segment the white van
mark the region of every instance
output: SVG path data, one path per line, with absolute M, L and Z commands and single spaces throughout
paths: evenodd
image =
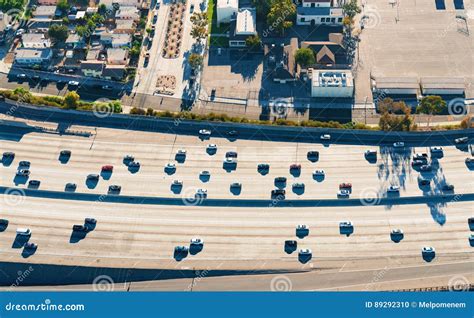
M 17 228 L 16 233 L 18 235 L 22 235 L 27 236 L 31 235 L 31 230 L 28 228 Z

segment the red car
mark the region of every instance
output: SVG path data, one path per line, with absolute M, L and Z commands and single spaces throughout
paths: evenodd
M 112 172 L 113 170 L 113 166 L 111 165 L 104 165 L 106 166 L 102 166 L 102 171 L 105 172 Z
M 352 188 L 352 184 L 350 183 L 342 183 L 339 185 L 339 189 L 350 189 Z
M 301 165 L 299 164 L 293 164 L 290 166 L 290 170 L 299 170 L 301 169 Z

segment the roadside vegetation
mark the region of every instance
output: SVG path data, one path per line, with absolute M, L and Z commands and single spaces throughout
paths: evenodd
M 33 94 L 28 90 L 22 87 L 19 87 L 13 90 L 0 90 L 0 95 L 8 99 L 22 103 L 44 106 L 49 106 L 64 109 L 91 111 L 97 110 L 103 112 L 107 111 L 110 113 L 122 113 L 122 106 L 120 100 L 107 101 L 89 102 L 81 100 L 79 95 L 77 92 L 73 91 L 68 92 L 65 96 L 56 96 L 46 95 L 42 96 Z

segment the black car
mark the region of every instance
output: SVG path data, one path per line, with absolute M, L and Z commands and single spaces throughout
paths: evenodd
M 28 184 L 30 188 L 31 187 L 39 187 L 40 185 L 40 181 L 38 180 L 30 180 Z
M 426 162 L 421 160 L 414 160 L 413 162 L 412 160 L 412 165 L 413 167 L 417 166 L 421 166 L 426 165 Z
M 317 160 L 319 157 L 319 152 L 317 151 L 309 151 L 307 154 L 307 159 L 310 160 Z
M 286 191 L 282 189 L 276 189 L 271 191 L 271 196 L 272 198 L 275 197 L 283 196 L 284 197 L 286 193 Z
M 110 185 L 108 189 L 108 192 L 112 194 L 119 194 L 121 190 L 121 186 L 117 185 Z
M 87 227 L 83 225 L 78 225 L 77 224 L 73 225 L 73 229 L 72 227 L 73 232 L 87 232 L 88 230 L 88 228 Z
M 13 159 L 15 157 L 15 153 L 13 152 L 4 152 L 3 154 L 3 158 L 9 159 Z
M 28 177 L 30 175 L 30 171 L 27 169 L 21 169 L 17 171 L 16 174 L 18 176 L 24 177 Z
M 28 242 L 26 244 L 25 242 L 24 248 L 30 250 L 36 250 L 38 246 L 36 243 Z
M 67 157 L 71 156 L 71 151 L 69 150 L 62 150 L 60 153 L 61 156 Z
M 30 162 L 28 161 L 20 161 L 19 164 L 20 167 L 30 167 Z
M 8 226 L 9 222 L 7 219 L 0 219 L 0 225 L 1 227 L 5 227 Z
M 268 164 L 259 164 L 257 168 L 259 172 L 260 171 L 268 171 L 270 167 L 270 165 Z
M 295 240 L 286 240 L 285 242 L 285 246 L 292 247 L 296 248 L 297 246 L 297 241 Z
M 419 183 L 421 186 L 426 186 L 430 184 L 430 180 L 428 179 L 421 179 L 420 178 Z
M 450 184 L 445 184 L 442 186 L 442 190 L 445 191 L 454 191 L 454 185 Z
M 420 167 L 420 171 L 426 171 L 424 172 L 431 171 L 432 171 L 432 169 L 431 165 L 427 165 L 425 164 Z
M 231 151 L 230 151 L 226 153 L 226 158 L 237 158 L 238 156 L 237 152 Z
M 468 220 L 468 224 L 470 225 L 474 225 L 474 217 L 470 217 Z
M 129 162 L 134 161 L 135 158 L 134 157 L 130 155 L 126 155 L 123 160 L 125 161 L 123 162 Z
M 466 158 L 465 161 L 466 164 L 471 165 L 469 164 L 474 164 L 474 158 Z
M 274 179 L 275 183 L 285 183 L 287 182 L 287 178 L 285 177 L 277 177 Z
M 94 180 L 99 180 L 99 175 L 97 174 L 90 174 L 87 176 L 87 180 L 96 181 Z
M 76 190 L 77 186 L 75 183 L 67 183 L 65 187 L 66 190 L 72 191 Z
M 85 218 L 84 223 L 86 224 L 95 225 L 97 222 L 97 220 L 93 218 Z

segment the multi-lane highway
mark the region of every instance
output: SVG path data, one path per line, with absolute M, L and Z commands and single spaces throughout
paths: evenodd
M 0 150 L 15 152 L 15 160 L 0 166 L 1 186 L 17 189 L 27 188 L 25 184 L 15 184 L 15 173 L 21 160 L 31 161 L 31 179 L 41 180 L 39 191 L 50 190 L 62 193 L 67 182 L 77 183 L 76 193 L 106 194 L 109 184 L 122 185 L 122 195 L 175 198 L 183 200 L 183 205 L 124 204 L 105 202 L 99 197 L 94 201 L 66 197 L 60 200 L 35 196 L 17 196 L 2 194 L 0 218 L 9 219 L 9 225 L 0 235 L 0 261 L 104 267 L 143 268 L 177 270 L 281 270 L 321 272 L 339 270 L 353 272 L 346 285 L 360 285 L 365 281 L 355 279 L 357 271 L 416 267 L 406 278 L 412 287 L 412 278 L 427 279 L 432 276 L 430 264 L 472 263 L 468 218 L 472 216 L 472 202 L 461 199 L 472 194 L 472 171 L 463 161 L 471 154 L 451 146 L 444 146 L 444 157 L 433 161 L 434 171 L 422 176 L 431 180 L 430 185 L 424 188 L 418 185 L 419 173 L 409 165 L 414 152 L 430 152 L 427 147 L 410 148 L 400 151 L 385 147 L 380 148 L 352 145 L 323 145 L 319 143 L 291 143 L 219 138 L 201 140 L 195 136 L 72 126 L 73 130 L 89 131 L 92 135 L 85 137 L 33 132 L 23 134 L 26 130 L 3 128 L 0 137 Z M 229 200 L 268 199 L 276 176 L 288 177 L 287 200 L 319 199 L 335 199 L 339 183 L 350 182 L 353 186 L 351 197 L 362 200 L 366 206 L 292 208 L 288 207 L 203 207 L 186 200 L 199 188 L 207 188 L 209 197 Z M 408 204 L 385 206 L 371 199 L 385 196 L 388 185 L 401 186 L 400 198 L 442 194 L 442 184 L 450 183 L 455 186 L 454 198 L 442 204 Z M 178 262 L 173 257 L 173 248 L 178 245 L 188 245 L 192 237 L 201 237 L 205 243 L 203 250 Z M 31 228 L 30 241 L 39 244 L 36 252 L 30 256 L 17 246 L 15 232 L 18 227 Z M 310 248 L 313 252 L 312 260 L 304 264 L 299 261 L 296 250 L 289 255 L 284 248 L 284 240 L 297 240 L 299 248 Z M 81 239 L 71 237 L 73 224 L 82 224 L 86 216 L 97 219 L 97 227 Z M 97 185 L 92 186 L 84 181 L 89 173 L 100 173 L 101 165 L 114 165 L 114 172 L 109 176 L 101 176 Z M 235 170 L 226 171 L 222 164 L 226 151 L 237 151 L 238 163 Z M 121 160 L 129 153 L 141 164 L 140 170 L 132 174 Z M 422 246 L 436 247 L 436 258 L 429 264 L 421 257 Z M 339 221 L 353 221 L 354 231 L 351 236 L 340 235 Z M 306 224 L 310 229 L 308 237 L 296 238 L 295 227 L 299 224 Z M 369 148 L 379 151 L 377 162 L 368 162 L 362 153 Z M 404 230 L 404 238 L 399 244 L 392 241 L 390 231 L 397 228 Z M 73 151 L 68 162 L 59 162 L 59 152 L 65 149 Z M 258 163 L 268 163 L 271 171 L 265 176 L 257 172 Z M 181 192 L 173 192 L 170 186 L 175 178 L 184 182 Z M 459 274 L 462 266 L 447 266 L 444 275 Z M 309 150 L 319 151 L 319 160 L 311 163 L 306 156 Z M 174 159 L 178 149 L 188 150 L 184 163 Z M 288 167 L 294 163 L 302 164 L 300 175 L 292 175 Z M 304 193 L 291 191 L 293 182 L 305 183 Z M 163 167 L 170 162 L 176 164 L 176 173 L 167 175 Z M 232 182 L 242 182 L 242 191 L 238 193 L 229 190 Z M 313 179 L 312 171 L 323 168 L 325 179 Z M 209 180 L 199 179 L 199 173 L 202 169 L 212 172 Z M 206 153 L 206 146 L 213 142 L 218 148 L 215 154 Z M 305 283 L 298 289 L 318 289 Z M 48 123 L 28 122 L 32 125 L 52 126 Z M 324 288 L 338 287 L 327 283 Z M 217 280 L 207 288 L 214 289 Z

